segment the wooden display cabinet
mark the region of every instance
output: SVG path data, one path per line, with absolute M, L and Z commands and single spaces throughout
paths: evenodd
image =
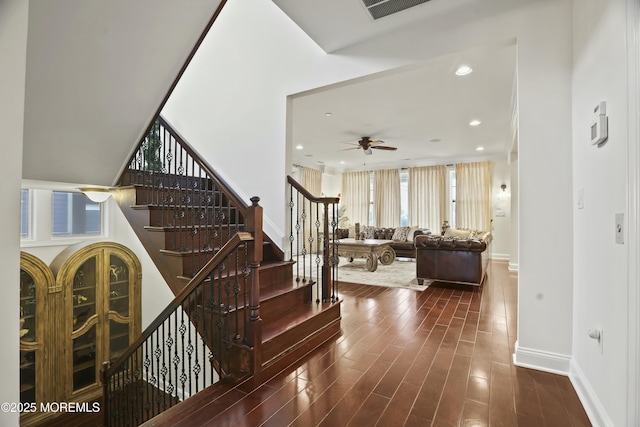
M 60 343 L 63 348 L 60 368 L 63 391 L 60 400 L 73 401 L 88 401 L 101 396 L 100 369 L 104 361 L 115 361 L 141 333 L 141 269 L 139 261 L 133 252 L 123 246 L 112 241 L 71 246 L 60 253 L 52 263 L 52 269 L 56 276 L 56 284 L 61 287 L 64 298 L 63 316 L 64 322 Z
M 57 396 L 55 386 L 55 382 L 51 381 L 49 376 L 53 369 L 55 358 L 51 345 L 55 340 L 55 330 L 51 329 L 52 310 L 55 305 L 53 301 L 60 293 L 60 289 L 56 287 L 54 276 L 48 266 L 38 258 L 22 251 L 20 257 L 20 390 L 20 402 L 24 404 L 46 402 L 55 400 Z M 21 425 L 27 425 L 35 423 L 42 418 L 43 414 L 26 412 L 21 415 Z

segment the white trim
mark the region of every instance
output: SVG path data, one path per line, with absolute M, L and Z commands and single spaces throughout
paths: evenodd
M 519 270 L 519 264 L 517 263 L 513 263 L 509 262 L 508 269 L 508 271 L 513 272 L 518 272 Z
M 495 252 L 491 254 L 491 259 L 494 261 L 508 261 L 510 258 L 510 254 L 502 253 L 495 253 Z
M 538 350 L 530 348 L 520 347 L 517 340 L 515 346 L 515 351 L 513 355 L 513 362 L 515 366 L 529 368 L 552 373 L 566 376 L 569 375 L 571 356 L 562 354 Z
M 638 257 L 640 253 L 640 229 L 637 225 L 639 220 L 640 210 L 640 177 L 638 166 L 640 164 L 638 142 L 640 123 L 639 111 L 640 97 L 640 44 L 638 39 L 640 31 L 640 12 L 637 0 L 627 0 L 627 70 L 628 80 L 627 85 L 628 101 L 628 186 L 627 202 L 628 218 L 627 222 L 628 234 L 628 331 L 627 378 L 631 379 L 627 383 L 627 426 L 637 426 L 640 422 L 640 379 L 638 375 L 640 371 L 640 342 L 636 333 L 640 328 L 640 275 L 638 271 Z
M 614 426 L 603 405 L 594 391 L 584 373 L 580 368 L 574 358 L 570 364 L 569 378 L 585 410 L 590 421 L 593 426 Z

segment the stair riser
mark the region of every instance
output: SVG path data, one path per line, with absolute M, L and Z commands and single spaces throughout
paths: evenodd
M 135 187 L 136 191 L 136 204 L 141 205 L 153 204 L 186 205 L 194 204 L 198 206 L 227 206 L 229 203 L 228 198 L 218 192 L 186 189 L 172 189 L 168 188 L 162 189 L 156 189 L 152 187 Z
M 340 319 L 340 313 L 339 304 L 335 304 L 335 306 L 297 325 L 268 341 L 262 344 L 262 358 L 263 364 L 270 364 L 276 356 L 283 358 L 302 342 L 327 325 Z
M 303 304 L 314 304 L 310 302 L 311 287 L 302 287 L 261 302 L 259 309 L 260 313 L 260 317 L 264 323 L 277 321 L 287 307 L 295 306 Z M 206 306 L 205 314 L 209 325 L 215 325 L 219 317 L 220 307 L 236 306 L 236 295 L 231 287 L 228 293 L 226 289 L 220 290 L 218 285 L 213 288 L 209 287 L 204 291 L 204 295 L 198 295 L 196 303 L 199 307 Z M 240 331 L 240 335 L 243 335 L 245 321 L 248 321 L 249 314 L 247 309 L 244 306 L 236 310 L 231 310 L 223 323 L 225 329 L 228 325 L 232 338 L 236 331 Z M 243 304 L 245 295 L 241 293 L 237 295 L 238 304 Z M 207 329 L 211 330 L 217 326 L 208 326 Z M 211 298 L 211 293 L 215 295 Z
M 239 224 L 243 224 L 244 221 L 241 214 L 234 208 L 225 208 L 221 209 L 215 208 L 210 208 L 194 209 L 178 207 L 149 207 L 149 225 L 154 226 L 174 226 L 207 225 L 216 224 L 220 225 Z
M 164 249 L 173 250 L 184 250 L 220 248 L 225 243 L 237 232 L 244 231 L 244 226 L 241 225 L 237 227 L 217 226 L 200 227 L 192 229 L 168 229 L 158 233 L 164 233 Z
M 260 309 L 260 313 L 261 317 L 265 323 L 278 321 L 278 319 L 292 307 L 304 304 L 310 304 L 312 300 L 312 288 L 309 286 L 303 286 L 295 290 L 261 302 Z
M 157 172 L 151 174 L 147 172 L 139 171 L 133 171 L 129 170 L 129 173 L 123 174 L 120 184 L 122 186 L 134 185 L 138 186 L 157 187 L 161 185 L 165 187 L 182 188 L 192 188 L 212 190 L 213 184 L 209 179 L 205 178 L 191 177 L 173 174 L 164 174 Z

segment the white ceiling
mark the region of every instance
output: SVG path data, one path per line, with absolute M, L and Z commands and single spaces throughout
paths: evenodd
M 292 149 L 293 163 L 307 166 L 323 166 L 339 170 L 352 170 L 467 161 L 507 154 L 513 147 L 513 124 L 516 52 L 515 46 L 510 41 L 502 46 L 483 47 L 450 55 L 389 72 L 310 91 L 292 97 L 292 144 L 304 146 L 302 150 Z M 482 7 L 474 0 L 433 0 L 374 21 L 360 0 L 272 0 L 325 51 L 330 52 L 410 27 L 448 21 L 452 27 L 496 10 L 513 7 L 528 0 L 492 0 L 483 2 Z M 398 147 L 397 151 L 373 150 L 373 155 L 365 156 L 361 150 L 339 151 L 348 147 L 344 142 L 356 142 L 363 136 L 384 140 L 386 145 Z M 471 66 L 474 71 L 467 76 L 455 76 L 455 70 L 461 65 Z M 482 124 L 476 127 L 468 126 L 472 119 L 482 120 Z M 483 151 L 475 151 L 478 146 L 484 147 Z
M 513 145 L 512 125 L 515 66 L 515 46 L 505 46 L 463 52 L 379 75 L 375 75 L 295 96 L 292 103 L 293 145 L 303 145 L 303 150 L 292 149 L 293 163 L 309 166 L 324 166 L 340 170 L 349 170 L 429 164 L 493 157 L 507 154 Z M 384 140 L 386 145 L 397 147 L 396 151 L 373 150 L 372 155 L 365 155 L 361 149 L 340 151 L 352 147 L 343 143 L 357 141 L 363 136 Z M 464 64 L 473 67 L 473 72 L 465 76 L 455 76 L 455 69 Z M 482 122 L 479 126 L 470 126 L 469 122 L 476 119 Z M 475 151 L 478 146 L 484 147 L 484 151 Z
M 158 108 L 221 0 L 191 0 L 188 7 L 173 0 L 30 0 L 29 6 L 23 156 L 23 177 L 27 179 L 79 183 L 84 183 L 91 176 L 89 184 L 111 185 Z

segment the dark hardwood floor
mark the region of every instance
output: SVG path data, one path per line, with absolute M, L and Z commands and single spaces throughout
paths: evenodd
M 587 426 L 591 425 L 568 378 L 514 366 L 512 360 L 516 335 L 517 275 L 508 272 L 506 263 L 494 262 L 489 271 L 488 279 L 481 289 L 448 285 L 433 285 L 423 292 L 402 289 L 353 284 L 341 284 L 342 306 L 342 334 L 311 354 L 301 362 L 251 391 L 243 391 L 242 387 L 231 390 L 212 402 L 200 402 L 165 423 L 161 417 L 150 421 L 148 425 L 197 426 L 372 426 Z

